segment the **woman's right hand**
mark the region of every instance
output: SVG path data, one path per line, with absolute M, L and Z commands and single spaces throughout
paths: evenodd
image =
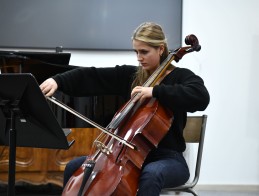
M 50 97 L 48 96 L 52 96 L 55 92 L 57 90 L 58 86 L 56 82 L 53 78 L 50 78 L 46 80 L 40 85 L 40 88 L 44 95 Z

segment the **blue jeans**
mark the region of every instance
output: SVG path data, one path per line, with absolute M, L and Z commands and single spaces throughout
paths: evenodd
M 68 182 L 70 178 L 77 169 L 83 164 L 86 159 L 86 156 L 81 156 L 83 157 L 79 157 L 72 160 L 66 165 L 64 173 L 63 187 L 65 187 L 66 183 Z
M 188 181 L 190 175 L 188 167 L 186 162 L 182 154 L 178 152 L 166 149 L 156 149 L 150 153 L 146 159 L 142 168 L 142 169 L 139 181 L 139 189 L 137 195 L 140 196 L 160 196 L 161 189 L 165 188 L 174 187 L 181 185 Z
M 162 188 L 175 187 L 184 184 L 188 180 L 190 175 L 188 167 L 182 153 L 177 152 L 166 149 L 156 149 L 149 154 L 144 163 L 142 169 L 139 181 L 139 189 L 137 195 L 140 196 L 159 196 Z M 64 187 L 68 180 L 73 174 L 85 161 L 86 157 L 78 157 L 68 163 L 65 169 L 64 176 Z

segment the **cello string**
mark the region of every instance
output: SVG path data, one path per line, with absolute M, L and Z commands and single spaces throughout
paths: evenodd
M 140 105 L 138 103 L 136 107 L 136 103 L 140 102 L 139 101 L 135 101 L 139 93 L 136 93 L 124 106 L 120 111 L 112 120 L 107 127 L 112 129 L 116 129 L 119 125 L 132 110 L 132 108 L 135 108 L 135 112 L 137 110 Z M 145 87 L 153 86 L 157 83 L 158 79 L 162 76 L 165 71 L 170 63 L 174 60 L 174 57 L 175 53 L 170 53 L 167 57 L 155 71 L 146 81 L 142 86 Z

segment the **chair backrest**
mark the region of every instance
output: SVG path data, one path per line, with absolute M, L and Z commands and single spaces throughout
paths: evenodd
M 198 143 L 199 145 L 197 155 L 196 163 L 194 180 L 193 181 L 193 185 L 194 185 L 198 182 L 201 164 L 202 154 L 204 142 L 205 132 L 207 120 L 207 115 L 204 115 L 200 116 L 188 116 L 187 119 L 186 127 L 184 129 L 183 133 L 186 143 Z
M 201 138 L 202 131 L 204 131 L 206 127 L 206 125 L 207 115 L 204 115 L 200 116 L 188 116 L 187 119 L 186 127 L 184 128 L 183 135 L 187 143 L 200 143 L 200 140 L 205 138 Z

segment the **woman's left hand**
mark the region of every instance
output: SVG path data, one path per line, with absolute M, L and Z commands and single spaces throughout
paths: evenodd
M 147 98 L 151 98 L 152 96 L 153 87 L 147 87 L 137 86 L 132 90 L 131 95 L 132 98 L 135 94 L 136 95 L 133 101 L 135 102 L 139 100 L 142 102 L 143 100 Z

